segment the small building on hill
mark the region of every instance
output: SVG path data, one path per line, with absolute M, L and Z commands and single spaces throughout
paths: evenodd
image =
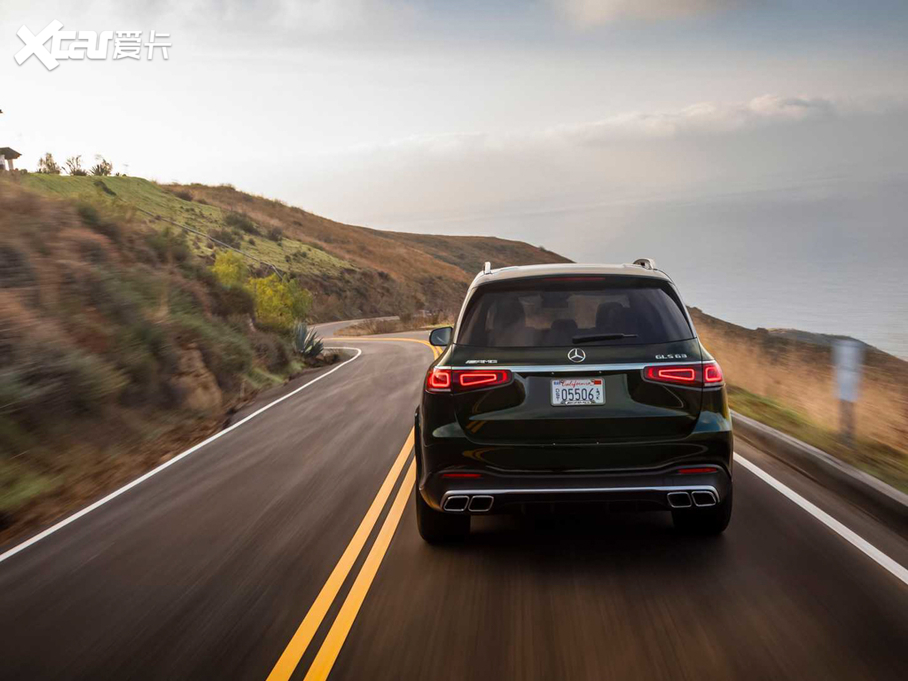
M 14 165 L 13 161 L 21 156 L 20 153 L 8 147 L 0 147 L 0 170 L 14 170 Z

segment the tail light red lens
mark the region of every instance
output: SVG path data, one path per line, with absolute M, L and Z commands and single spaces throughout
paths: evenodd
M 694 386 L 699 384 L 699 370 L 693 366 L 650 366 L 645 368 L 645 376 L 648 380 L 666 383 L 671 383 Z
M 436 368 L 429 371 L 426 382 L 426 389 L 430 392 L 447 392 L 451 391 L 460 392 L 503 385 L 510 383 L 512 379 L 512 373 L 507 370 L 491 370 L 487 369 L 463 370 L 440 369 Z
M 691 387 L 715 387 L 723 385 L 724 379 L 721 369 L 716 362 L 708 362 L 701 365 L 659 365 L 644 367 L 644 377 L 648 380 L 654 382 L 681 385 Z
M 724 382 L 724 377 L 721 368 L 718 364 L 713 362 L 704 364 L 703 369 L 703 378 L 705 386 L 720 385 Z
M 508 383 L 511 379 L 511 372 L 507 370 L 472 370 L 460 371 L 454 371 L 455 383 L 456 387 L 462 389 L 470 389 L 484 387 L 489 387 Z
M 426 389 L 430 392 L 436 392 L 449 391 L 452 383 L 452 371 L 449 369 L 443 369 L 433 368 L 428 372 L 426 382 Z

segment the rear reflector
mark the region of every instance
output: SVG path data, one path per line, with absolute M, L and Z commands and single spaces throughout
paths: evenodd
M 477 473 L 443 473 L 441 478 L 447 478 L 470 479 L 476 479 L 481 477 L 481 474 Z
M 645 367 L 643 371 L 644 378 L 649 381 L 695 387 L 718 387 L 724 385 L 724 379 L 721 369 L 715 361 L 710 361 L 702 364 L 684 365 L 657 365 Z
M 426 390 L 430 392 L 448 392 L 452 390 L 460 392 L 503 385 L 510 383 L 512 379 L 512 373 L 507 370 L 491 370 L 487 369 L 465 370 L 455 370 L 434 368 L 428 372 L 426 382 Z
M 700 467 L 698 468 L 683 468 L 678 470 L 677 473 L 681 475 L 710 474 L 716 472 L 717 469 L 713 467 Z

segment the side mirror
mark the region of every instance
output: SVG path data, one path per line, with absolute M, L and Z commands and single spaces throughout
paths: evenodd
M 432 346 L 444 347 L 448 346 L 451 342 L 453 330 L 453 327 L 447 326 L 448 327 L 444 327 L 433 329 L 428 340 Z

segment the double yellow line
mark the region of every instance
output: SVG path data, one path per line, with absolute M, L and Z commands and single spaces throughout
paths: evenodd
M 300 625 L 269 675 L 268 681 L 288 681 L 306 651 L 362 551 L 378 519 L 413 448 L 415 434 L 412 428 L 407 438 L 359 526 Z M 389 511 L 361 568 L 305 677 L 305 681 L 319 681 L 327 679 L 382 562 L 398 525 L 415 482 L 415 461 L 411 460 Z M 348 342 L 371 341 L 404 341 L 421 343 L 429 347 L 437 359 L 441 351 L 423 340 L 404 338 L 387 339 L 348 337 L 343 339 Z

